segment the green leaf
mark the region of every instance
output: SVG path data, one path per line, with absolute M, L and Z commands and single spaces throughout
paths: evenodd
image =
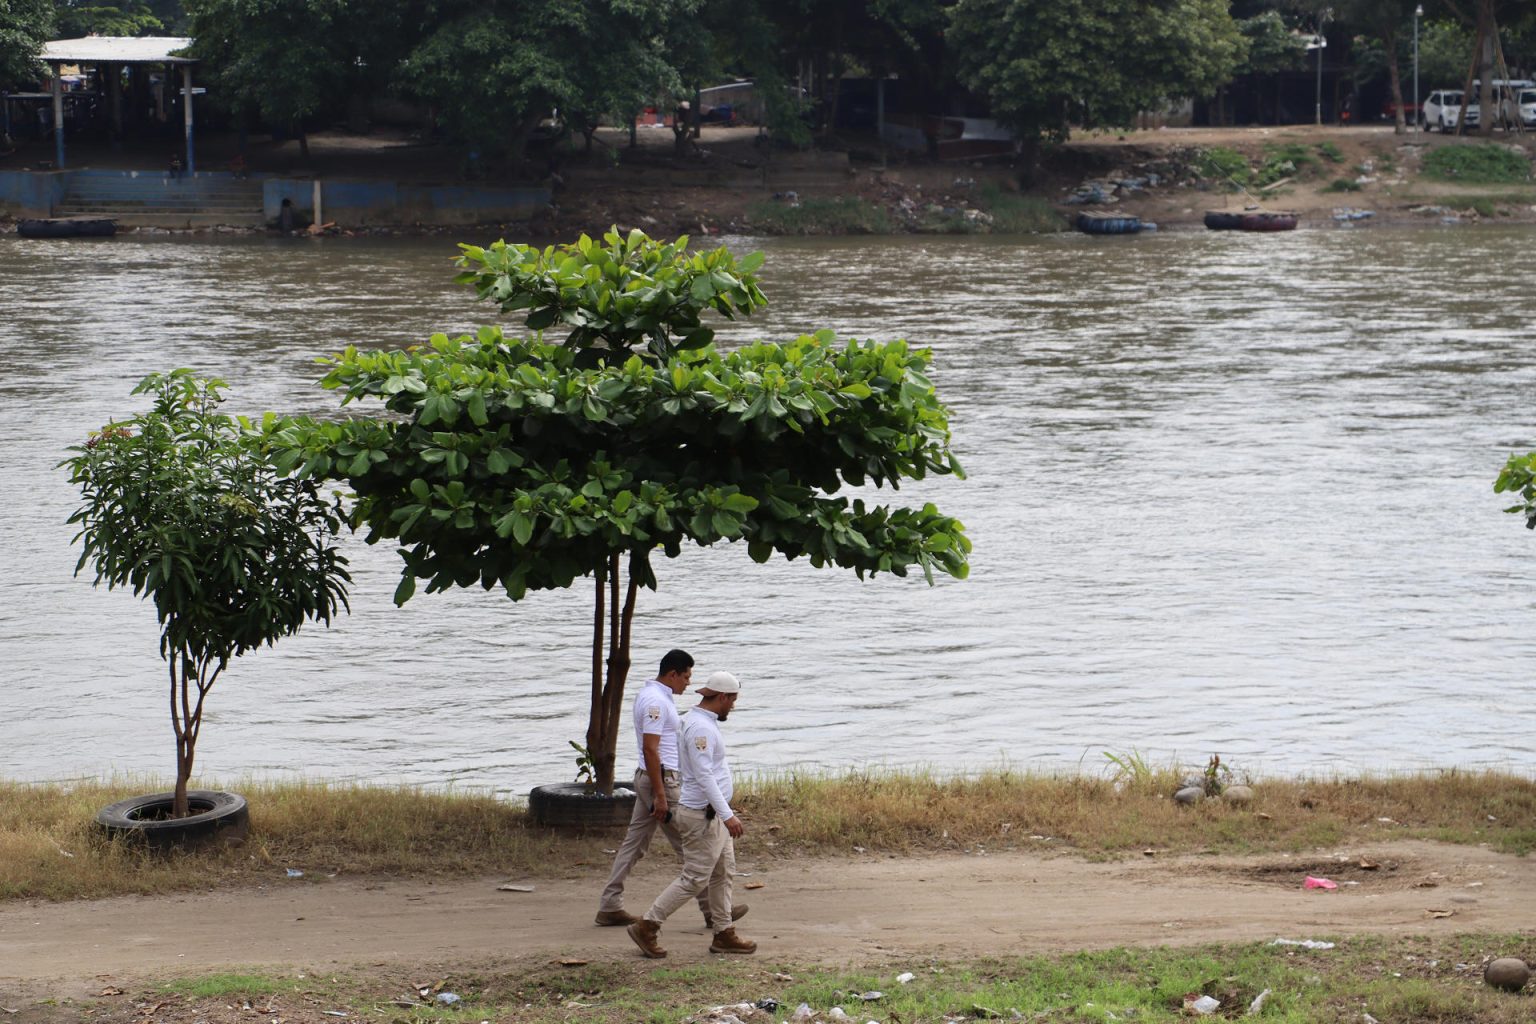
M 515 542 L 520 546 L 526 546 L 531 538 L 534 525 L 533 520 L 520 512 L 514 512 L 512 520 L 512 535 Z

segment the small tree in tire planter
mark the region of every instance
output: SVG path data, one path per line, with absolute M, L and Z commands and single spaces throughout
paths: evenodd
M 314 483 L 279 474 L 262 454 L 254 425 L 218 413 L 224 383 L 182 370 L 146 377 L 132 392 L 155 396 L 152 410 L 101 429 L 64 462 L 84 499 L 71 518 L 83 548 L 75 573 L 94 564 L 97 582 L 153 598 L 161 629 L 160 652 L 168 669 L 170 714 L 176 745 L 175 793 L 126 801 L 104 812 L 103 824 L 123 815 L 173 840 L 178 830 L 162 818 L 186 819 L 191 812 L 244 818 L 244 800 L 232 795 L 189 790 L 207 696 L 231 659 L 297 631 L 307 621 L 327 622 L 346 602 L 347 564 L 332 543 L 341 522 L 333 506 L 319 495 Z
M 395 541 L 405 562 L 395 602 L 407 602 L 424 579 L 428 593 L 458 587 L 501 588 L 513 601 L 586 578 L 592 583 L 590 710 L 585 746 L 595 774 L 593 792 L 612 794 L 637 589 L 658 586 L 653 554 L 677 557 L 685 545 L 742 540 L 756 562 L 776 553 L 866 574 L 940 571 L 964 578 L 970 544 L 960 523 L 932 507 L 892 509 L 834 495 L 843 487 L 960 472 L 950 451 L 947 413 L 924 374 L 929 354 L 904 343 L 840 342 L 828 331 L 718 354 L 702 314 L 745 315 L 765 302 L 754 277 L 761 255 L 736 260 L 727 249 L 690 253 L 685 238 L 664 244 L 635 231 L 542 250 L 522 245 L 463 246 L 458 280 L 522 319 L 532 338 L 510 338 L 494 327 L 400 351 L 363 352 L 351 347 L 333 358 L 321 386 L 343 392 L 343 402 L 381 400 L 389 415 L 341 422 L 273 421 L 269 433 L 280 463 L 307 478 L 344 478 L 357 497 L 350 516 L 371 542 Z

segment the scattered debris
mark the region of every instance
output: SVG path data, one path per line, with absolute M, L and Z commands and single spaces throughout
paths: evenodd
M 752 890 L 760 889 L 765 887 L 765 883 L 761 882 L 750 882 L 745 885 L 743 889 Z
M 1424 912 L 1427 917 L 1435 919 L 1439 919 L 1448 918 L 1454 915 L 1454 910 L 1446 909 L 1426 909 Z
M 895 980 L 900 984 L 905 985 L 914 980 L 915 974 L 911 972 L 903 972 L 897 976 Z
M 569 967 L 582 966 L 588 965 L 589 961 L 584 959 L 566 958 L 558 961 L 559 966 Z
M 1296 946 L 1312 950 L 1328 950 L 1336 948 L 1336 943 L 1317 940 L 1297 940 L 1278 938 L 1272 941 L 1269 945 L 1288 946 Z
M 288 868 L 288 878 L 304 878 L 304 873 L 297 868 Z
M 460 996 L 452 992 L 445 991 L 437 993 L 435 998 L 435 1002 L 444 1006 L 450 1006 L 458 1004 L 461 1000 Z
M 1310 890 L 1336 890 L 1338 886 L 1337 882 L 1324 878 L 1307 876 L 1304 882 L 1303 888 Z
M 501 891 L 523 893 L 530 893 L 535 891 L 535 886 L 528 884 L 505 883 L 497 887 L 497 891 Z
M 1266 988 L 1259 993 L 1251 1002 L 1247 1011 L 1247 1015 L 1253 1016 L 1261 1013 L 1265 1002 L 1273 990 Z
M 1350 222 L 1367 220 L 1375 216 L 1374 211 L 1365 209 L 1353 208 L 1335 208 L 1332 214 L 1333 220 L 1343 222 Z
M 1209 1015 L 1215 1012 L 1221 1005 L 1220 1000 L 1208 995 L 1202 995 L 1195 993 L 1184 996 L 1183 1009 L 1186 1014 L 1199 1015 Z

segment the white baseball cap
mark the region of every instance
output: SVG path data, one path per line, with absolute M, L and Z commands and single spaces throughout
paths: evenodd
M 736 694 L 740 692 L 740 683 L 736 676 L 726 671 L 718 671 L 711 674 L 705 684 L 699 688 L 699 692 L 710 692 L 722 694 Z

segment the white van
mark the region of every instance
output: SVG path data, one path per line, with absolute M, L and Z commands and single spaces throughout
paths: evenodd
M 1515 105 L 1513 100 L 1523 91 L 1536 86 L 1536 82 L 1524 79 L 1516 80 L 1491 79 L 1493 106 L 1493 122 L 1495 127 L 1511 128 Z M 1476 100 L 1480 95 L 1480 82 L 1474 79 L 1471 101 L 1468 106 L 1466 124 L 1469 128 L 1478 126 L 1479 118 L 1472 113 L 1477 106 Z
M 1516 89 L 1512 88 L 1504 98 L 1500 106 L 1502 124 L 1507 128 L 1513 128 L 1517 123 L 1527 129 L 1536 128 L 1536 87 L 1523 87 Z
M 1464 91 L 1457 89 L 1434 90 L 1423 104 L 1420 116 L 1420 124 L 1427 130 L 1439 129 L 1443 132 L 1454 131 L 1459 120 Z M 1469 120 L 1469 124 L 1475 124 L 1476 120 Z M 1475 103 L 1469 111 L 1476 109 Z

